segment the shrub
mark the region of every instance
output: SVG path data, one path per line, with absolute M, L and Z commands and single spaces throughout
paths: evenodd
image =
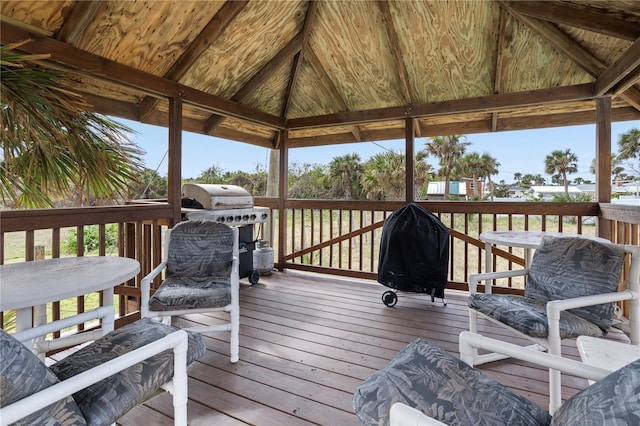
M 100 245 L 99 230 L 99 225 L 89 225 L 84 227 L 84 252 L 89 253 L 97 251 Z M 105 244 L 108 253 L 118 248 L 118 224 L 109 224 L 105 226 Z M 66 254 L 77 254 L 77 231 L 75 228 L 70 230 L 68 237 L 62 242 L 61 247 L 62 252 Z

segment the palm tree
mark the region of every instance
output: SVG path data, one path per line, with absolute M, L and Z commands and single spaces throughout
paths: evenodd
M 554 150 L 551 154 L 546 156 L 545 161 L 545 172 L 548 174 L 553 174 L 557 172 L 561 177 L 564 183 L 565 194 L 568 194 L 568 183 L 567 174 L 576 173 L 578 170 L 577 165 L 578 157 L 568 149 L 564 151 L 560 150 Z
M 498 168 L 501 164 L 497 160 L 497 159 L 491 156 L 488 152 L 484 152 L 481 157 L 482 167 L 484 171 L 484 175 L 488 180 L 490 191 L 491 189 L 490 196 L 492 202 L 493 200 L 493 195 L 494 191 L 493 188 L 493 184 L 491 180 L 491 175 L 497 175 L 499 172 Z
M 439 174 L 445 177 L 445 199 L 448 198 L 450 189 L 449 186 L 452 172 L 457 162 L 464 154 L 467 146 L 471 143 L 467 142 L 464 135 L 450 135 L 448 136 L 440 136 L 432 138 L 430 142 L 425 142 L 425 147 L 428 154 L 433 155 L 439 159 L 440 170 Z
M 522 173 L 518 172 L 517 172 L 515 173 L 514 174 L 514 182 L 516 186 L 520 186 L 521 185 L 523 176 Z
M 478 179 L 482 177 L 484 173 L 484 167 L 482 159 L 479 153 L 474 151 L 462 157 L 458 163 L 457 168 L 460 174 L 473 177 L 472 178 L 474 186 L 474 196 L 476 197 L 480 196 L 478 189 Z
M 75 198 L 81 205 L 97 199 L 107 200 L 126 196 L 131 182 L 137 182 L 142 172 L 142 151 L 128 139 L 129 128 L 104 116 L 88 112 L 90 106 L 83 98 L 72 91 L 73 80 L 62 72 L 40 67 L 33 62 L 49 55 L 25 55 L 12 52 L 23 43 L 0 47 L 0 64 L 1 72 L 0 87 L 2 139 L 2 158 L 0 164 L 0 196 L 5 204 L 10 204 L 14 207 L 54 207 L 54 197 Z
M 618 158 L 620 160 L 638 160 L 638 166 L 634 166 L 630 164 L 630 168 L 637 174 L 640 175 L 640 128 L 634 128 L 619 136 L 618 145 L 619 149 Z
M 364 172 L 362 178 L 362 186 L 366 199 L 373 200 L 400 200 L 404 199 L 405 183 L 405 167 L 406 163 L 404 154 L 392 151 L 377 154 L 371 157 L 364 165 Z
M 333 190 L 336 196 L 346 199 L 353 199 L 355 194 L 359 199 L 359 183 L 363 168 L 360 157 L 357 153 L 353 153 L 333 158 L 329 165 L 329 175 L 333 183 Z

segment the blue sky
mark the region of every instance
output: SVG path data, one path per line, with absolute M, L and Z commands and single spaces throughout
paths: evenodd
M 585 125 L 535 130 L 476 134 L 466 134 L 467 140 L 472 144 L 467 147 L 467 152 L 477 151 L 481 154 L 487 152 L 500 162 L 499 175 L 493 177 L 494 181 L 504 180 L 511 184 L 514 172 L 540 174 L 549 179 L 544 172 L 544 158 L 554 150 L 561 149 L 571 149 L 578 157 L 578 173 L 570 175 L 572 179 L 579 176 L 586 180 L 596 180 L 588 170 L 595 155 L 595 125 Z M 267 168 L 269 156 L 269 149 L 238 142 L 184 132 L 183 137 L 183 155 L 182 160 L 183 178 L 194 178 L 210 167 L 217 166 L 226 171 L 253 171 L 258 167 Z M 306 164 L 328 164 L 334 157 L 357 152 L 363 161 L 387 149 L 404 152 L 404 140 L 368 142 L 309 148 L 294 148 L 289 151 L 289 163 Z M 132 140 L 147 153 L 144 157 L 147 168 L 156 169 L 160 175 L 167 176 L 167 160 L 166 155 L 168 135 L 167 129 L 126 120 L 118 119 L 139 133 L 132 135 Z M 612 123 L 612 150 L 617 153 L 617 142 L 620 135 L 640 126 L 640 120 Z M 422 149 L 428 138 L 416 138 L 416 149 Z M 427 161 L 437 169 L 437 161 L 435 157 L 429 157 Z

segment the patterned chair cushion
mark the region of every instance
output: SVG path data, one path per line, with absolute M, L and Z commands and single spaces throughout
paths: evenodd
M 640 359 L 609 375 L 602 380 L 588 387 L 565 402 L 553 416 L 551 425 L 573 425 L 590 426 L 613 425 L 627 426 L 640 424 Z
M 173 375 L 173 352 L 168 350 L 126 369 L 119 373 L 101 381 L 73 395 L 88 424 L 111 424 L 134 407 L 148 398 L 162 385 L 170 380 Z M 115 330 L 50 367 L 60 380 L 74 376 L 161 338 L 179 329 L 148 319 L 142 319 Z M 188 365 L 205 353 L 206 347 L 202 336 L 195 333 L 189 333 Z
M 59 382 L 58 378 L 47 368 L 41 360 L 21 343 L 4 331 L 0 329 L 0 408 L 11 404 L 39 391 L 43 390 Z M 73 398 L 69 396 L 38 411 L 18 421 L 15 425 L 84 425 L 86 422 Z
M 389 408 L 398 401 L 420 410 L 428 416 L 451 425 L 547 425 L 551 421 L 548 413 L 518 394 L 510 390 L 437 347 L 424 340 L 418 339 L 411 343 L 403 349 L 382 369 L 368 379 L 356 390 L 353 401 L 355 413 L 364 425 L 389 425 Z
M 179 223 L 171 230 L 167 262 L 167 276 L 192 277 L 224 277 L 228 278 L 231 274 L 231 270 L 233 258 L 233 230 L 225 224 L 209 221 L 185 221 Z
M 595 241 L 583 238 L 566 237 L 556 238 L 545 236 L 533 257 L 528 274 L 525 296 L 545 302 L 598 294 L 617 292 L 624 259 L 624 253 L 608 245 Z M 611 328 L 614 309 L 614 303 L 604 304 L 574 309 L 570 312 L 596 324 L 605 332 Z
M 529 336 L 545 339 L 548 335 L 548 324 L 546 310 L 546 303 L 526 297 L 514 295 L 499 295 L 478 293 L 470 295 L 468 301 L 469 307 L 493 318 Z M 560 338 L 576 338 L 581 335 L 600 337 L 604 334 L 603 330 L 596 325 L 568 311 L 562 311 L 560 315 Z
M 184 309 L 214 308 L 228 306 L 231 302 L 231 286 L 229 278 L 196 277 L 185 277 L 171 276 L 166 278 L 158 289 L 150 299 L 148 308 L 152 311 L 167 311 Z

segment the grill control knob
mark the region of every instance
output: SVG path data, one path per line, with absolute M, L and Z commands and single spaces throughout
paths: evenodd
M 224 223 L 225 222 L 225 218 L 221 216 L 222 217 L 219 217 L 216 219 L 218 223 L 219 222 Z
M 248 221 L 249 219 L 249 215 L 245 214 L 242 218 L 243 221 Z
M 250 216 L 251 220 L 255 220 L 256 218 L 256 214 L 251 214 Z
M 233 216 L 228 216 L 227 219 L 228 222 L 233 222 L 233 218 L 234 220 Z
M 237 216 L 235 216 L 235 220 L 238 222 L 241 221 L 242 217 L 239 215 Z

